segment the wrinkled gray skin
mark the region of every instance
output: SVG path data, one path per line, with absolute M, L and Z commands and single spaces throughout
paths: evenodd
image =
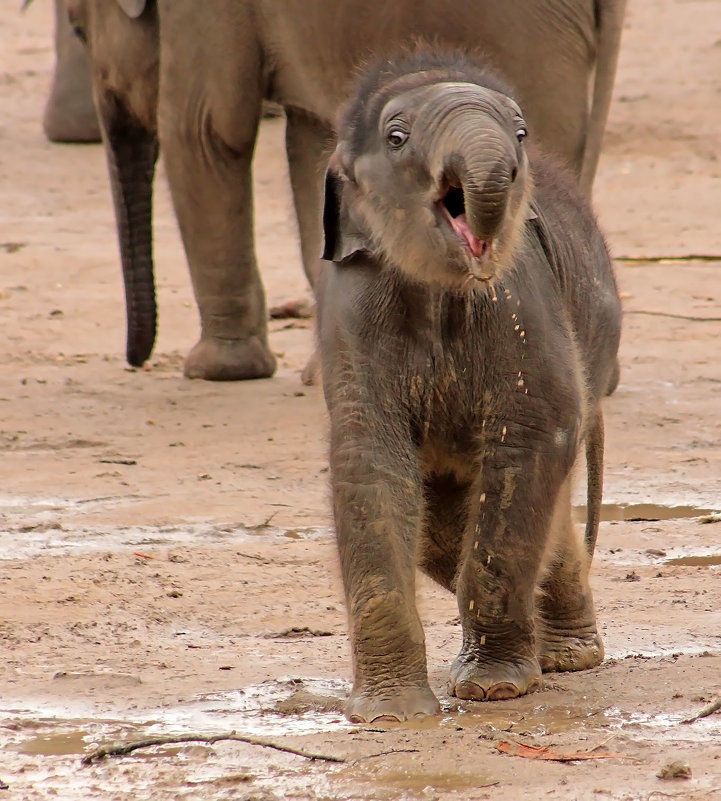
M 322 183 L 336 109 L 346 97 L 354 70 L 371 53 L 382 53 L 418 36 L 487 51 L 515 84 L 540 143 L 570 166 L 586 191 L 590 191 L 612 89 L 625 0 L 476 0 L 426 1 L 402 0 L 385 5 L 363 0 L 221 0 L 206 14 L 203 4 L 188 0 L 157 0 L 161 50 L 160 68 L 159 135 L 201 319 L 202 335 L 185 362 L 186 376 L 209 379 L 239 379 L 269 376 L 276 362 L 268 347 L 265 300 L 254 251 L 251 176 L 252 157 L 263 97 L 284 106 L 287 118 L 286 143 L 306 274 L 314 286 L 319 264 Z M 127 284 L 143 295 L 128 296 L 128 305 L 148 311 L 153 307 L 150 246 L 131 234 L 138 247 L 122 256 Z M 97 0 L 83 12 L 83 0 L 71 0 L 77 26 L 85 29 L 92 53 L 103 53 L 108 28 L 91 23 L 113 8 L 115 0 Z M 155 21 L 155 3 L 127 0 L 138 24 Z M 138 364 L 151 352 L 135 343 L 130 331 L 128 349 Z M 135 178 L 153 174 L 140 167 L 130 172 Z M 103 82 L 103 73 L 93 70 L 97 81 Z M 123 107 L 132 108 L 132 103 L 120 97 Z M 134 71 L 135 63 L 121 59 Z M 138 217 L 136 224 L 150 230 Z
M 100 142 L 100 132 L 93 103 L 90 71 L 87 54 L 82 43 L 76 36 L 69 22 L 66 8 L 63 0 L 54 0 L 55 14 L 55 55 L 56 59 L 51 90 L 44 110 L 43 121 L 43 128 L 48 139 L 55 142 Z
M 325 264 L 317 289 L 324 390 L 329 411 L 333 504 L 352 643 L 354 686 L 345 712 L 351 721 L 400 720 L 437 713 L 440 706 L 428 684 L 423 630 L 415 605 L 415 565 L 457 596 L 463 632 L 462 647 L 450 671 L 449 693 L 463 699 L 492 700 L 522 695 L 539 687 L 542 671 L 579 670 L 598 664 L 604 658 L 588 578 L 594 531 L 587 532 L 586 548 L 571 520 L 571 470 L 590 429 L 601 426 L 600 403 L 613 382 L 620 329 L 620 306 L 609 255 L 594 218 L 571 179 L 539 157 L 528 160 L 523 114 L 498 78 L 458 56 L 428 53 L 376 68 L 365 77 L 338 124 L 339 140 L 326 181 Z

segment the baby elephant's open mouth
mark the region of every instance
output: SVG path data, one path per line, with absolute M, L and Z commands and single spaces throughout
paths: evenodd
M 463 188 L 454 186 L 449 186 L 445 194 L 439 199 L 439 206 L 443 215 L 447 220 L 451 227 L 476 258 L 483 259 L 490 255 L 491 248 L 490 243 L 475 236 L 469 226 L 466 215 L 466 211 Z
M 457 236 L 461 243 L 470 253 L 472 257 L 469 265 L 471 274 L 478 280 L 487 281 L 493 277 L 494 271 L 491 261 L 492 251 L 492 242 L 478 238 L 472 231 L 467 220 L 464 193 L 460 186 L 449 185 L 445 193 L 439 198 L 438 205 L 441 213 Z

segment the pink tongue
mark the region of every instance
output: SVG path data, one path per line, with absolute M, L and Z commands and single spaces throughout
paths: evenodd
M 454 218 L 451 218 L 451 224 L 453 228 L 460 236 L 464 238 L 474 256 L 479 256 L 483 250 L 484 242 L 476 237 L 470 230 L 465 214 L 461 214 Z

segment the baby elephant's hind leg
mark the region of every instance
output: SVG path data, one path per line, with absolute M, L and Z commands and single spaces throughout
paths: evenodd
M 598 665 L 604 657 L 603 643 L 597 629 L 595 611 L 589 581 L 590 558 L 581 537 L 576 535 L 572 519 L 571 494 L 571 482 L 569 477 L 559 494 L 554 514 L 552 539 L 545 573 L 540 583 L 537 607 L 537 650 L 539 662 L 544 672 L 582 670 Z
M 426 514 L 419 563 L 424 572 L 444 588 L 455 593 L 456 578 L 468 516 L 467 505 L 469 490 L 469 483 L 459 482 L 453 475 L 434 475 L 425 480 Z

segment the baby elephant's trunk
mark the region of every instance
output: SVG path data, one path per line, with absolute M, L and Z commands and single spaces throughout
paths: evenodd
M 491 243 L 498 238 L 505 220 L 511 188 L 517 173 L 517 160 L 514 151 L 501 141 L 493 142 L 486 129 L 485 134 L 477 136 L 475 145 L 465 147 L 464 151 L 451 153 L 445 161 L 444 180 L 450 188 L 458 187 L 462 193 L 458 206 L 462 213 L 473 236 L 482 242 Z

